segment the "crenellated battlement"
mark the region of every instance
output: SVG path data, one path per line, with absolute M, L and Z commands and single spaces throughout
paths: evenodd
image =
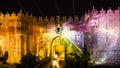
M 28 19 L 29 20 L 35 20 L 37 22 L 42 22 L 47 20 L 47 22 L 53 22 L 54 20 L 54 23 L 57 19 L 57 17 L 52 16 L 50 17 L 45 16 L 47 17 L 41 17 L 41 16 L 37 18 L 31 14 L 28 14 L 28 12 L 24 13 L 23 14 L 22 10 L 20 10 L 19 13 L 11 12 L 13 13 L 6 12 L 8 13 L 4 14 L 1 12 L 0 13 L 0 21 L 1 19 L 12 18 L 10 19 L 15 18 L 13 19 L 17 18 L 16 19 L 22 18 L 26 20 Z M 89 16 L 90 15 L 94 16 L 98 15 L 96 16 L 103 15 L 119 15 L 120 11 L 120 10 L 119 6 L 118 9 L 114 10 L 113 11 L 110 7 L 109 10 L 104 10 L 103 7 L 100 11 L 96 10 L 93 6 L 93 9 L 89 12 L 84 14 Z M 63 21 L 61 22 L 68 21 L 68 18 L 69 20 L 71 16 L 69 17 L 63 16 L 58 18 L 60 18 L 59 20 Z M 80 21 L 80 17 L 76 16 L 72 17 L 73 19 L 73 21 Z
M 99 62 L 103 64 L 106 63 L 111 63 L 115 64 L 116 62 L 116 64 L 120 62 L 120 58 L 117 57 L 120 56 L 120 45 L 119 47 L 120 43 L 119 44 L 120 37 L 119 39 L 120 35 L 120 30 L 119 32 L 120 26 L 120 8 L 116 9 L 117 10 L 112 10 L 110 7 L 108 11 L 107 9 L 106 11 L 103 9 L 102 9 L 99 11 L 98 11 L 95 9 L 94 9 L 90 12 L 85 14 L 85 19 L 84 21 L 88 23 L 88 26 L 86 27 L 89 27 L 90 31 L 89 30 L 90 34 L 86 36 L 90 36 L 91 38 L 88 37 L 86 40 L 87 40 L 86 43 L 90 52 L 93 56 L 92 55 L 92 60 L 94 60 L 97 65 L 97 62 Z
M 87 40 L 84 42 L 87 46 L 89 49 L 93 61 L 101 61 L 102 63 L 106 63 L 110 61 L 108 60 L 112 60 L 109 62 L 116 62 L 116 63 L 120 61 L 117 57 L 120 56 L 120 51 L 119 53 L 120 47 L 120 42 L 119 44 L 120 36 L 120 8 L 113 10 L 110 7 L 109 10 L 104 10 L 103 7 L 100 11 L 96 10 L 93 6 L 93 8 L 91 11 L 87 12 L 82 16 L 81 17 L 77 16 L 72 17 L 72 16 L 67 17 L 65 16 L 56 16 L 47 17 L 49 16 L 43 17 L 39 16 L 38 18 L 36 17 L 31 14 L 27 13 L 29 12 L 23 13 L 21 9 L 18 14 L 14 12 L 10 13 L 8 12 L 4 14 L 5 13 L 0 12 L 0 47 L 1 45 L 3 50 L 7 50 L 9 54 L 8 62 L 12 63 L 17 62 L 19 62 L 22 56 L 25 55 L 30 52 L 35 55 L 36 54 L 42 49 L 38 48 L 42 46 L 42 48 L 46 46 L 47 45 L 46 42 L 47 38 L 49 41 L 54 35 L 56 27 L 59 24 L 61 24 L 63 28 L 64 30 L 64 28 L 70 32 L 67 35 L 73 31 L 77 33 L 82 32 L 86 33 L 85 35 Z M 75 34 L 72 38 L 71 36 L 71 40 L 73 40 L 76 42 L 74 39 L 76 35 Z M 52 42 L 48 42 L 47 40 L 48 44 Z M 47 35 L 47 33 L 49 34 L 51 35 Z M 41 52 L 44 54 L 43 51 Z M 72 33 L 71 35 L 73 35 Z M 82 41 L 84 41 L 83 39 Z M 47 49 L 43 49 L 45 50 Z M 44 35 L 46 36 L 43 36 Z M 78 40 L 79 42 L 79 39 Z M 45 52 L 47 51 L 44 51 Z M 114 58 L 115 57 L 117 58 Z

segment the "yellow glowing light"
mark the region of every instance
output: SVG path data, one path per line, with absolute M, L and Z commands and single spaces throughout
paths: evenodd
M 95 64 L 98 65 L 103 63 L 99 61 L 96 61 Z
M 40 28 L 40 33 L 44 32 L 43 31 L 43 28 Z

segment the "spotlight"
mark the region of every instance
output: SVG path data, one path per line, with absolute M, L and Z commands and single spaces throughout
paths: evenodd
M 57 27 L 55 31 L 57 34 L 60 34 L 62 30 L 62 27 Z

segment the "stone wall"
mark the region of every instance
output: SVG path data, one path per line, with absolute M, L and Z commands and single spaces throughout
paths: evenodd
M 39 17 L 37 18 L 31 14 L 27 13 L 23 13 L 21 9 L 19 13 L 9 13 L 3 14 L 1 11 L 0 16 L 0 46 L 1 46 L 3 51 L 5 51 L 7 50 L 9 54 L 9 57 L 8 62 L 19 62 L 20 59 L 22 55 L 26 55 L 27 53 L 31 53 L 35 55 L 40 49 L 39 50 L 39 46 L 45 47 L 44 46 L 46 45 L 41 45 L 47 42 L 45 42 L 40 45 L 39 43 L 42 41 L 38 41 L 41 39 L 41 36 L 46 38 L 46 37 L 50 35 L 50 32 L 52 35 L 50 36 L 53 36 L 55 32 L 55 27 L 56 29 L 58 22 L 61 26 L 62 25 L 64 31 L 65 29 L 69 32 L 65 35 L 76 35 L 75 33 L 79 34 L 77 35 L 79 36 L 72 36 L 68 38 L 77 45 L 78 44 L 82 44 L 82 46 L 78 46 L 82 48 L 84 43 L 86 44 L 93 60 L 97 62 L 98 61 L 103 62 L 101 63 L 116 62 L 120 62 L 120 58 L 117 56 L 120 56 L 120 33 L 119 28 L 120 30 L 120 10 L 119 8 L 115 10 L 114 11 L 110 9 L 106 11 L 103 9 L 102 9 L 99 11 L 97 11 L 94 7 L 93 10 L 87 13 L 81 17 L 77 16 L 73 17 L 69 16 L 71 17 L 61 16 L 63 17 L 58 16 L 54 17 L 55 16 L 47 17 Z M 82 36 L 85 36 L 85 42 L 82 41 L 84 41 L 84 40 Z M 48 34 L 49 32 L 49 35 L 45 35 Z M 66 34 L 64 33 L 63 33 L 64 35 Z M 83 35 L 84 33 L 86 35 Z M 79 38 L 75 38 L 78 37 L 80 37 Z M 77 39 L 77 43 L 76 40 L 76 39 Z M 41 40 L 44 41 L 46 40 Z M 17 58 L 16 57 L 20 56 Z M 82 35 L 80 35 L 81 33 Z M 48 43 L 47 45 L 49 45 Z M 16 59 L 14 59 L 15 57 Z M 78 42 L 79 41 L 81 42 Z
M 120 26 L 120 11 L 119 7 L 116 11 L 115 9 L 114 11 L 110 9 L 106 11 L 103 9 L 102 9 L 98 12 L 97 10 L 93 9 L 91 12 L 91 13 L 86 14 L 86 18 L 89 17 L 89 22 L 88 20 L 89 26 L 87 27 L 91 27 L 88 29 L 90 30 L 87 34 L 91 37 L 87 37 L 87 41 L 89 39 L 89 43 L 88 41 L 87 43 L 89 48 L 90 47 L 92 48 L 90 49 L 89 49 L 91 53 L 92 57 L 92 61 L 93 60 L 97 62 L 106 63 L 119 63 L 120 61 L 120 57 L 119 59 L 120 53 L 120 46 L 119 41 L 120 43 L 119 39 L 120 41 L 120 30 L 119 32 Z M 90 42 L 91 41 L 92 39 L 92 42 Z

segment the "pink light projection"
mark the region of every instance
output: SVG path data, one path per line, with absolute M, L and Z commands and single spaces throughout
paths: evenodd
M 119 44 L 120 40 L 120 29 L 119 31 L 120 27 L 120 9 L 116 10 L 114 10 L 114 11 L 110 9 L 105 13 L 105 10 L 102 9 L 99 14 L 98 11 L 94 9 L 93 9 L 91 13 L 92 13 L 90 18 L 88 22 L 89 24 L 88 28 L 89 27 L 91 27 L 90 30 L 91 28 L 91 33 L 93 37 L 93 39 L 92 37 L 93 43 L 91 44 L 93 47 L 93 51 L 91 48 L 90 50 L 94 52 L 91 52 L 92 56 L 92 60 L 96 61 L 97 64 L 97 62 L 106 63 L 119 63 L 120 61 L 120 42 Z
M 74 43 L 77 45 L 81 46 L 79 47 L 84 47 L 84 43 L 85 43 L 91 55 L 91 57 L 92 61 L 96 63 L 96 64 L 99 63 L 120 63 L 120 8 L 116 10 L 114 10 L 114 11 L 110 9 L 106 11 L 103 9 L 102 9 L 98 12 L 97 10 L 93 8 L 93 9 L 90 13 L 86 13 L 83 18 L 81 18 L 80 22 L 78 19 L 80 18 L 75 17 L 74 21 L 72 17 L 69 17 L 67 22 L 63 24 L 63 28 L 67 31 L 62 32 L 64 33 L 67 32 L 67 34 L 63 34 L 69 37 L 67 38 L 69 39 Z M 76 43 L 76 39 L 78 39 L 78 40 L 80 44 L 79 45 L 77 41 Z M 77 34 L 77 37 L 76 36 Z

